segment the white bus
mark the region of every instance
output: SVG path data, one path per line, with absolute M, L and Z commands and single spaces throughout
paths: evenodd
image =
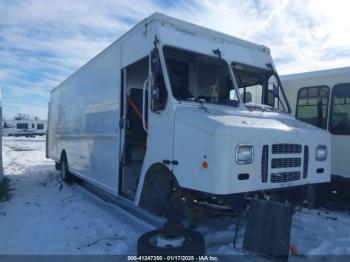
M 302 190 L 310 184 L 326 183 L 330 181 L 330 134 L 296 119 L 290 113 L 290 108 L 268 48 L 157 13 L 141 22 L 59 85 L 52 90 L 49 106 L 47 157 L 55 161 L 63 179 L 69 182 L 72 174 L 134 205 L 140 206 L 156 214 L 161 214 L 173 194 L 181 195 L 186 201 L 199 204 L 218 203 L 232 204 L 235 199 L 258 193 L 294 190 Z M 238 94 L 251 86 L 260 87 L 260 104 L 246 104 Z M 273 92 L 275 107 L 268 106 L 268 97 Z
M 331 156 L 332 162 L 332 180 L 338 186 L 346 187 L 349 192 L 350 180 L 350 164 L 349 160 L 350 148 L 350 67 L 341 68 L 288 75 L 282 77 L 282 81 L 288 98 L 291 103 L 293 113 L 296 118 L 325 130 L 328 130 L 331 135 L 332 143 L 332 152 Z

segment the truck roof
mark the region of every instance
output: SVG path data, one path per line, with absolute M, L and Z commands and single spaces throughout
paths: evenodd
M 234 44 L 243 45 L 250 48 L 263 50 L 264 49 L 268 49 L 268 47 L 235 37 L 221 32 L 217 31 L 204 27 L 182 20 L 156 12 L 144 20 L 148 23 L 153 21 L 157 21 L 177 27 L 187 28 L 185 30 L 195 33 L 211 36 L 216 39 L 220 39 L 225 40 Z
M 246 47 L 250 49 L 258 50 L 262 52 L 269 52 L 269 48 L 263 45 L 257 44 L 223 33 L 207 28 L 172 17 L 163 14 L 158 12 L 156 12 L 148 17 L 142 20 L 130 29 L 123 34 L 117 39 L 95 56 L 65 79 L 55 87 L 51 91 L 51 93 L 61 86 L 63 83 L 69 79 L 76 73 L 83 69 L 85 66 L 94 61 L 94 59 L 111 48 L 116 44 L 121 41 L 130 34 L 140 28 L 144 28 L 145 27 L 153 22 L 159 22 L 163 25 L 174 27 L 189 32 L 200 35 L 204 35 L 210 37 L 214 40 L 223 40 L 232 44 Z
M 350 67 L 339 67 L 341 68 L 337 68 L 322 70 L 313 71 L 300 73 L 286 75 L 282 75 L 281 78 L 281 80 L 285 81 L 289 81 L 301 79 L 310 78 L 315 78 L 323 76 L 330 76 L 342 74 L 350 74 Z

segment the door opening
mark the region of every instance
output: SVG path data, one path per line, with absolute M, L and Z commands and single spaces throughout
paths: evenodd
M 147 133 L 144 129 L 143 124 L 142 112 L 143 108 L 143 85 L 148 76 L 148 57 L 147 57 L 139 61 L 126 67 L 124 75 L 125 79 L 123 87 L 126 95 L 123 96 L 125 107 L 122 118 L 125 119 L 122 125 L 125 129 L 124 135 L 125 133 L 121 162 L 121 166 L 119 180 L 119 194 L 131 200 L 134 200 L 138 185 L 144 158 L 146 153 Z M 147 98 L 146 101 L 145 123 L 147 127 L 148 117 L 147 110 L 148 112 Z M 146 92 L 146 99 L 148 96 Z

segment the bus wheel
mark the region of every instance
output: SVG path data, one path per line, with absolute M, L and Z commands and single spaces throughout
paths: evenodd
M 61 179 L 67 183 L 71 183 L 73 180 L 73 178 L 69 171 L 68 165 L 67 158 L 65 154 L 63 154 L 61 158 L 60 164 L 61 162 L 60 175 Z
M 200 256 L 205 254 L 205 245 L 203 236 L 198 232 L 191 230 L 185 229 L 177 231 L 175 229 L 171 232 L 163 228 L 159 229 L 145 233 L 138 239 L 137 244 L 137 256 L 166 256 L 170 255 L 191 256 Z

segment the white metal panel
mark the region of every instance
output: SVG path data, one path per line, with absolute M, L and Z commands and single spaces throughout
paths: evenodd
M 166 83 L 167 93 L 167 103 L 165 109 L 159 112 L 152 112 L 150 109 L 151 102 L 148 103 L 148 126 L 147 149 L 142 169 L 136 196 L 136 203 L 139 203 L 144 180 L 148 169 L 155 163 L 163 163 L 163 160 L 173 160 L 174 130 L 174 117 L 176 106 L 178 102 L 173 98 L 169 83 L 167 78 L 165 61 L 160 56 L 162 70 L 164 75 L 164 79 Z M 154 43 L 157 27 L 154 23 L 149 27 L 148 42 L 151 44 L 150 49 L 154 48 Z M 170 165 L 167 167 L 172 171 L 172 166 Z M 150 92 L 148 92 L 148 99 L 150 99 Z
M 149 29 L 144 26 L 140 25 L 140 28 L 139 28 L 130 34 L 125 37 L 125 38 L 122 42 L 122 48 L 121 59 L 122 57 L 121 63 L 121 67 L 123 68 L 143 58 L 148 55 L 153 47 L 149 44 L 148 39 Z
M 208 110 L 197 108 L 182 107 L 177 110 L 175 122 L 174 157 L 180 163 L 174 169 L 174 173 L 178 179 L 181 186 L 192 189 L 217 194 L 228 194 L 287 187 L 312 183 L 328 182 L 330 178 L 330 159 L 323 162 L 315 161 L 315 149 L 320 144 L 325 144 L 330 150 L 330 136 L 324 131 L 294 119 L 286 114 L 274 113 L 266 113 L 254 116 L 251 112 L 247 113 L 234 110 L 228 112 L 212 109 L 208 106 Z M 309 160 L 309 173 L 307 178 L 285 183 L 261 183 L 261 165 L 262 147 L 266 144 L 270 146 L 276 143 L 286 143 L 308 145 L 310 153 Z M 254 163 L 240 165 L 235 162 L 235 152 L 237 144 L 250 144 L 254 146 Z M 239 180 L 237 175 L 242 173 L 248 173 L 251 177 L 247 180 Z M 209 164 L 208 169 L 204 169 L 200 166 L 205 159 Z M 324 168 L 324 174 L 316 174 L 316 168 Z
M 340 135 L 332 135 L 332 155 L 331 153 L 332 161 L 332 174 L 348 178 L 350 178 L 350 165 L 349 161 L 350 149 L 350 136 Z
M 66 151 L 70 170 L 112 193 L 116 193 L 118 180 L 117 177 L 119 165 L 119 129 L 118 127 L 120 115 L 120 84 L 121 80 L 120 57 L 120 47 L 116 45 L 107 52 L 106 52 L 95 58 L 93 62 L 89 63 L 82 69 L 61 84 L 60 88 L 55 89 L 52 94 L 51 100 L 50 121 L 50 154 L 54 153 L 53 159 L 59 160 L 62 149 Z
M 222 41 L 219 39 L 215 39 L 209 35 L 205 37 L 201 35 L 192 34 L 185 31 L 177 30 L 174 28 L 170 28 L 163 26 L 158 29 L 160 39 L 163 45 L 167 45 L 184 49 L 212 56 L 214 57 L 213 50 L 219 48 L 222 54 L 222 58 L 230 62 L 235 62 L 263 68 L 267 69 L 266 64 L 268 63 L 272 63 L 272 60 L 267 48 L 265 52 L 262 49 L 250 48 L 244 45 L 231 43 L 227 41 Z
M 207 28 L 172 17 L 170 17 L 160 13 L 155 13 L 146 19 L 146 23 L 150 23 L 154 21 L 159 22 L 159 24 L 169 27 L 177 28 L 178 30 L 183 31 L 190 34 L 198 34 L 203 35 L 210 36 L 215 39 L 232 43 L 232 44 L 245 46 L 246 48 L 253 49 L 262 50 L 268 47 L 251 42 L 229 35 Z

